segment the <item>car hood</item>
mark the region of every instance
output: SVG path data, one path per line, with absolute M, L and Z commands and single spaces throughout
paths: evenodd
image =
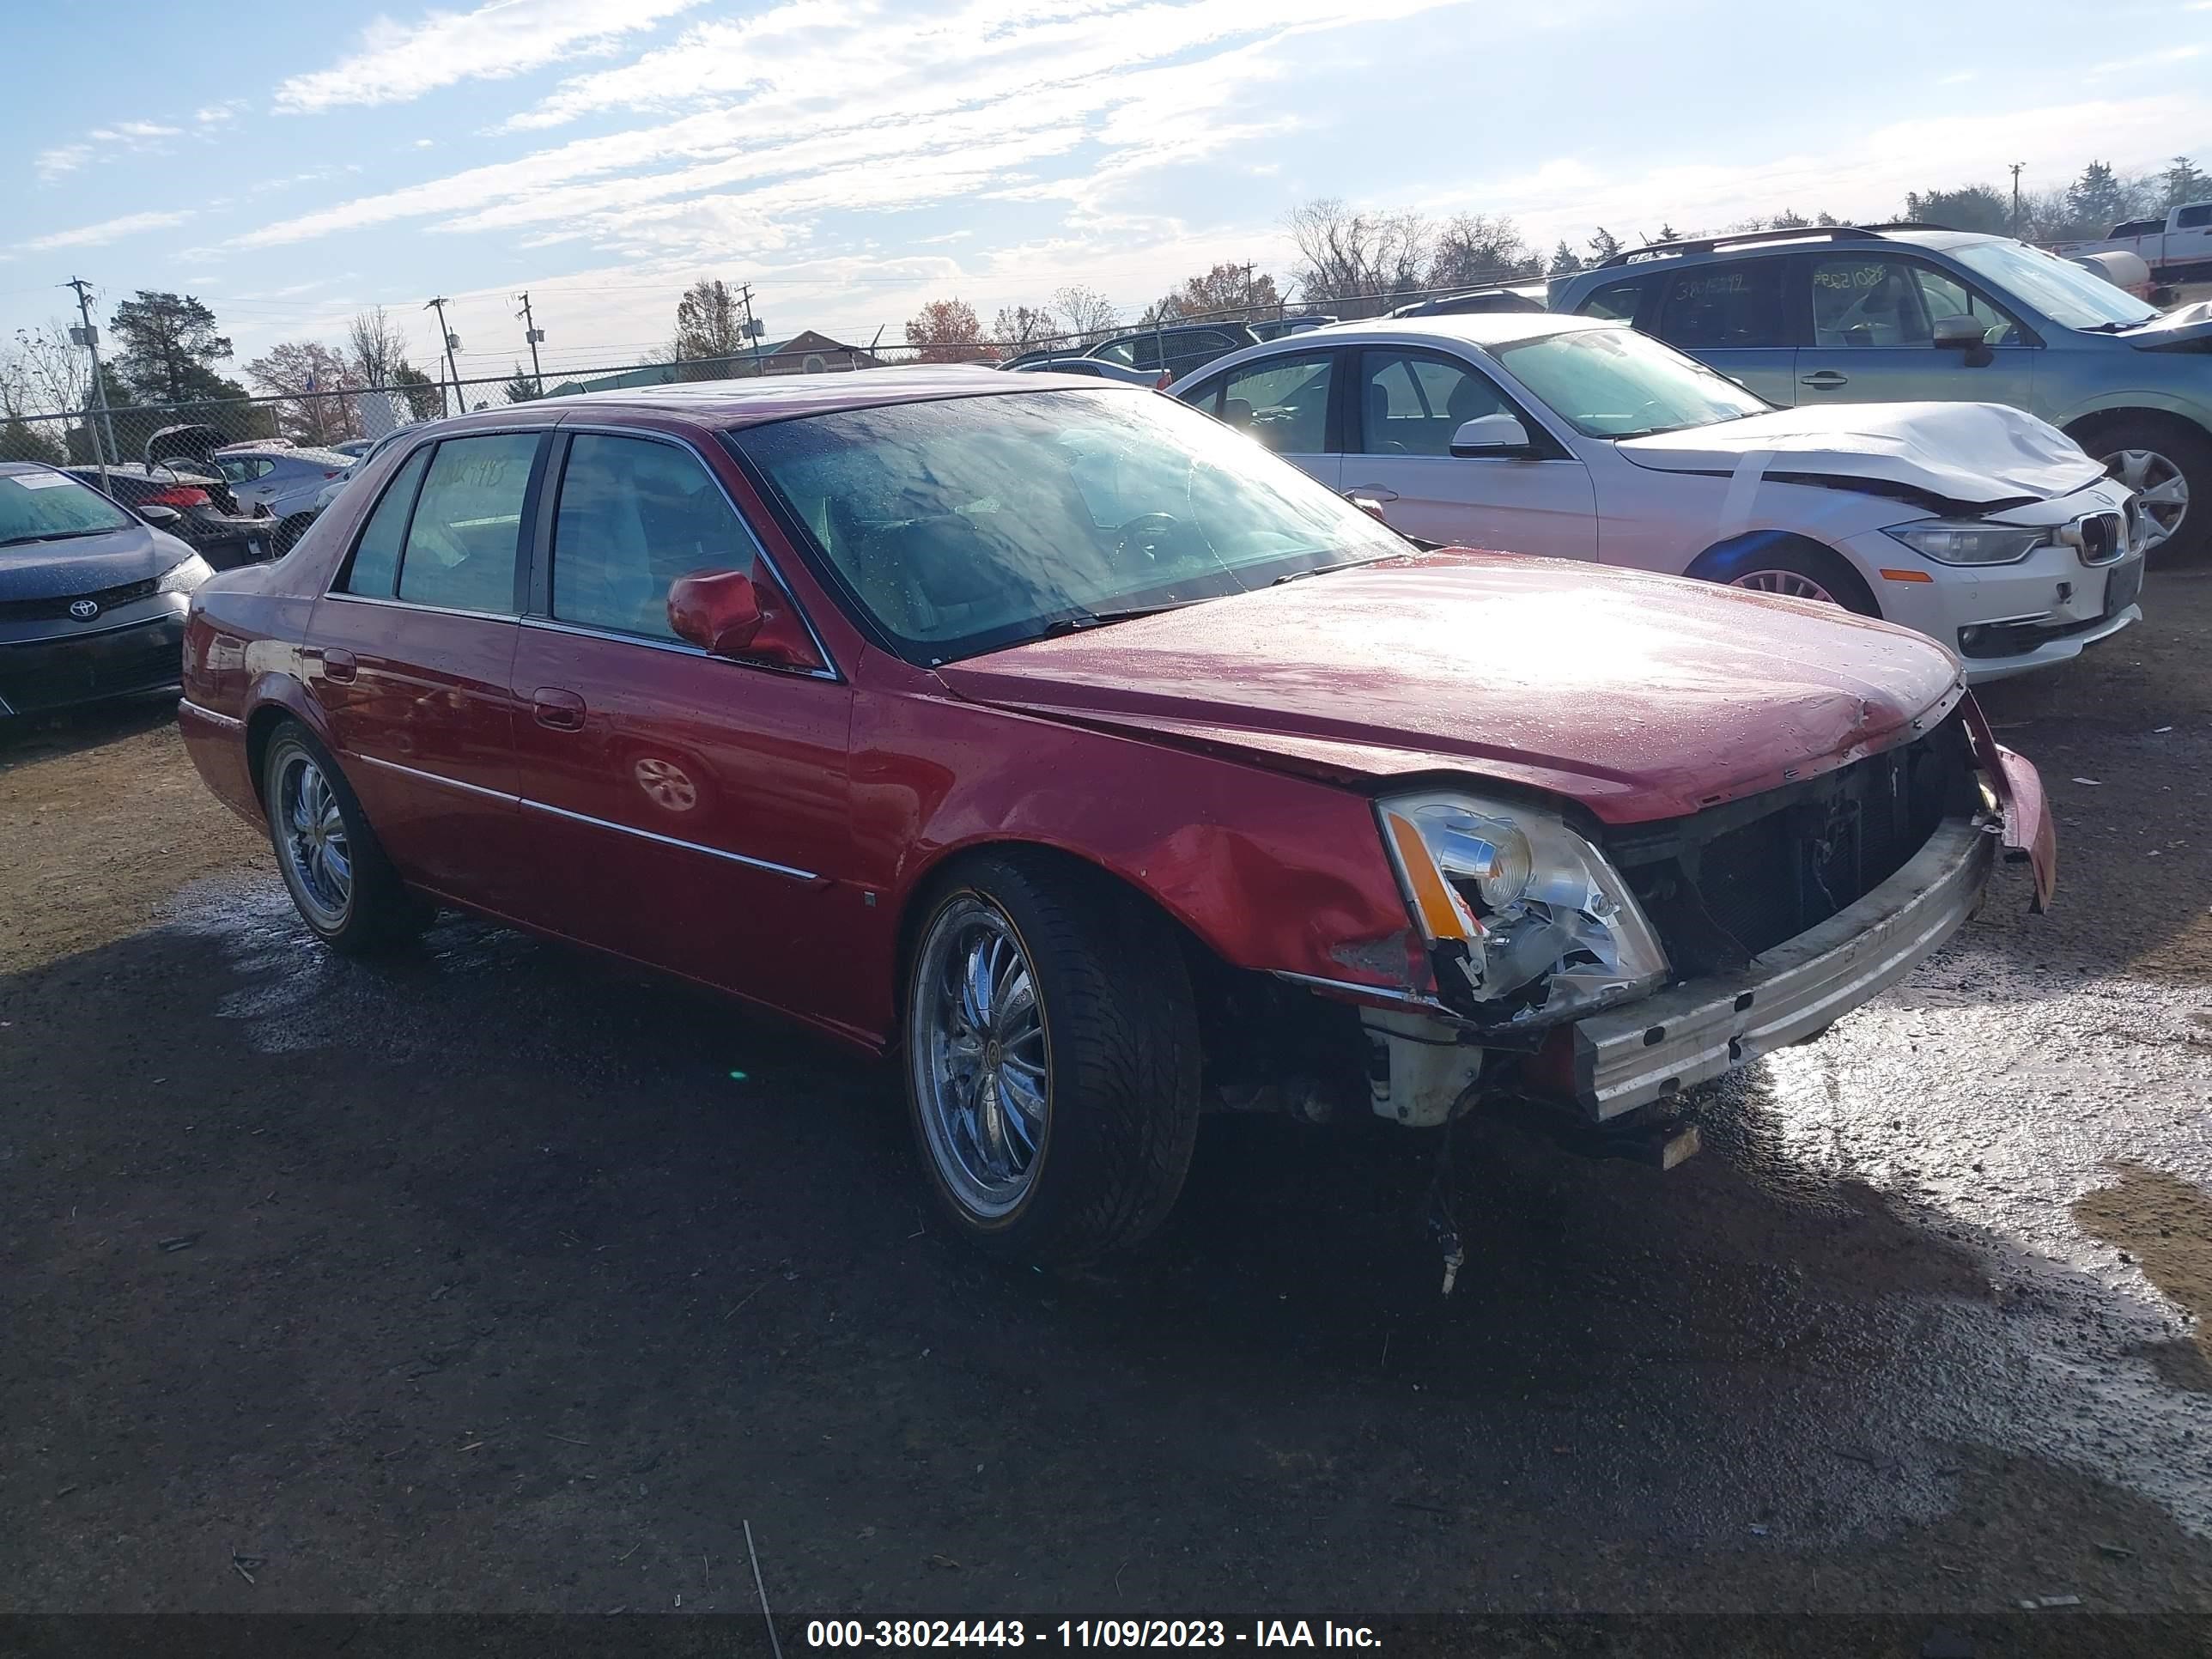
M 0 547 L 0 602 L 70 597 L 155 578 L 192 555 L 190 548 L 176 539 L 141 524 L 91 536 Z
M 2103 469 L 2064 434 L 2036 416 L 2001 404 L 1930 402 L 1804 406 L 1707 426 L 1619 441 L 1618 453 L 1638 465 L 1654 470 L 1737 475 L 1902 496 L 1942 511 L 1986 512 L 2071 493 L 2103 477 Z
M 1469 774 L 1572 799 L 1610 823 L 1674 817 L 1840 766 L 1932 726 L 1961 696 L 1955 659 L 1929 638 L 1824 606 L 1682 580 L 1522 556 L 1451 550 L 1389 561 L 988 653 L 937 670 L 953 695 L 996 707 L 1224 750 L 1261 763 L 1364 784 L 1439 772 Z
M 2168 350 L 2180 349 L 2203 349 L 2204 342 L 2212 341 L 2212 299 L 2179 307 L 2117 337 L 2142 350 Z

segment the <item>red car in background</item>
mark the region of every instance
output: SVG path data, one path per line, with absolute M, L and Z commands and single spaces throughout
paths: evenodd
M 1083 1257 L 1141 1237 L 1174 1202 L 1208 1107 L 1368 1110 L 1424 1127 L 1502 1099 L 1537 1097 L 1579 1122 L 1634 1122 L 1697 1083 L 1811 1035 L 1899 977 L 1972 914 L 2002 847 L 2033 862 L 2039 907 L 2056 856 L 2033 769 L 1996 744 L 1942 646 L 1830 607 L 1634 573 L 1409 544 L 1237 433 L 1158 395 L 1053 377 L 915 368 L 789 382 L 688 386 L 550 400 L 450 422 L 383 452 L 285 559 L 211 580 L 192 597 L 180 722 L 197 767 L 218 794 L 269 832 L 301 917 L 336 949 L 363 951 L 404 938 L 444 903 L 599 948 L 767 1005 L 900 1064 L 924 1165 L 966 1234 L 1019 1260 Z

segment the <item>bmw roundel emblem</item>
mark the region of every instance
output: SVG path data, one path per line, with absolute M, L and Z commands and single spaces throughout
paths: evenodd
M 74 601 L 69 607 L 69 615 L 80 621 L 89 621 L 99 615 L 100 608 L 96 601 L 88 599 Z

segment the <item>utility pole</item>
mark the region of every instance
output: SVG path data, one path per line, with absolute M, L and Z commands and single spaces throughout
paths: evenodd
M 2016 237 L 2021 227 L 2021 204 L 2020 179 L 2025 163 L 2017 161 L 2008 165 L 2012 180 L 2011 230 Z
M 538 348 L 544 337 L 544 331 L 535 326 L 528 293 L 525 291 L 517 296 L 521 302 L 522 309 L 518 314 L 526 321 L 526 338 L 532 355 L 533 375 L 539 398 L 544 396 Z
M 447 330 L 442 307 L 449 301 L 444 296 L 436 296 L 422 308 L 436 310 L 447 368 L 452 377 L 454 401 L 459 403 L 465 413 L 465 401 L 462 392 L 454 353 L 458 343 L 457 337 Z M 441 383 L 441 412 L 450 415 L 453 411 L 446 399 L 444 385 Z
M 1245 278 L 1245 297 L 1244 301 L 1245 319 L 1249 325 L 1252 319 L 1255 265 L 1249 262 L 1243 268 Z
M 757 379 L 764 374 L 761 358 L 761 328 L 753 317 L 750 284 L 742 284 L 740 292 L 746 319 L 746 332 L 751 342 L 751 349 Z
M 92 409 L 98 413 L 98 422 L 88 419 L 87 427 L 91 438 L 104 494 L 109 487 L 107 452 L 115 451 L 117 463 L 120 462 L 105 392 L 104 380 L 97 349 L 98 331 L 90 313 L 89 285 L 84 279 L 72 278 L 65 285 L 76 291 L 83 326 L 74 332 L 88 353 L 91 368 Z M 101 441 L 101 428 L 105 428 L 105 445 Z

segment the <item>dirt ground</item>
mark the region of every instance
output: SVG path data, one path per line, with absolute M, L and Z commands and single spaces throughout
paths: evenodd
M 1176 1220 L 1134 1261 L 1073 1279 L 994 1270 L 926 1213 L 890 1075 L 745 1012 L 515 934 L 448 918 L 415 956 L 374 968 L 333 960 L 300 933 L 264 846 L 203 793 L 161 709 L 47 724 L 0 742 L 0 1611 L 749 1611 L 748 1521 L 779 1613 L 885 1615 L 1822 1611 L 1973 1619 L 2046 1595 L 2081 1598 L 2036 1620 L 2212 1608 L 2212 572 L 2154 572 L 2144 624 L 2072 666 L 1984 695 L 2004 738 L 2040 763 L 2062 822 L 2058 905 L 2039 919 L 2014 870 L 1959 943 L 1830 1034 L 1701 1096 L 1707 1153 L 1673 1173 L 1577 1159 L 1500 1127 L 1472 1137 L 1456 1194 L 1471 1262 L 1450 1302 L 1416 1222 L 1431 1148 L 1391 1130 L 1214 1121 Z

